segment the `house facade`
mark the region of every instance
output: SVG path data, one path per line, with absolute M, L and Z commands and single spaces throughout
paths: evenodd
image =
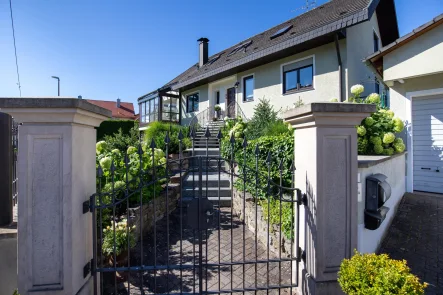
M 407 165 L 406 180 L 408 192 L 421 191 L 437 193 L 443 193 L 443 162 L 442 158 L 443 152 L 443 14 L 442 14 L 392 43 L 387 45 L 365 59 L 365 62 L 390 90 L 390 107 L 396 115 L 406 122 L 404 137 L 407 150 Z
M 269 99 L 275 108 L 285 110 L 300 102 L 307 103 L 334 99 L 345 101 L 349 95 L 348 90 L 353 84 L 364 84 L 367 94 L 374 92 L 383 93 L 385 88 L 376 80 L 374 73 L 361 62 L 365 57 L 398 38 L 398 30 L 393 0 L 333 0 L 310 11 L 241 42 L 219 53 L 208 56 L 209 42 L 207 38 L 199 38 L 199 62 L 158 90 L 138 98 L 142 128 L 155 120 L 172 121 L 187 125 L 196 116 L 205 112 L 211 118 L 216 104 L 220 106 L 222 116 L 235 117 L 241 114 L 248 118 L 252 117 L 255 106 L 261 98 Z M 164 101 L 171 101 L 171 97 L 174 102 L 174 117 L 163 115 Z

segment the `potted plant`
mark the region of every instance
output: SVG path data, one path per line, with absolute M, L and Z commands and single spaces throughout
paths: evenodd
M 216 119 L 220 118 L 220 115 L 221 109 L 220 105 L 215 105 L 214 107 L 215 113 L 215 117 Z
M 103 230 L 103 238 L 102 251 L 104 255 L 108 258 L 108 261 L 111 266 L 122 267 L 127 265 L 128 259 L 128 237 L 129 239 L 129 248 L 135 247 L 135 238 L 134 233 L 135 225 L 128 227 L 127 220 L 123 219 L 119 222 L 113 222 Z M 123 278 L 126 274 L 124 273 L 118 273 L 119 278 Z M 115 237 L 114 234 L 114 227 L 115 229 Z

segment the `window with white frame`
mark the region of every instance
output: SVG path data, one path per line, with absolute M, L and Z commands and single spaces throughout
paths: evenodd
M 283 68 L 283 93 L 289 93 L 313 88 L 314 67 L 313 64 L 313 57 L 311 57 L 306 59 L 292 63 L 284 65 Z
M 253 96 L 254 90 L 254 77 L 255 76 L 251 75 L 243 78 L 243 100 L 244 102 L 253 101 L 254 99 L 254 94 Z
M 193 112 L 195 112 L 199 110 L 199 93 L 195 93 L 186 96 L 186 109 L 188 113 Z

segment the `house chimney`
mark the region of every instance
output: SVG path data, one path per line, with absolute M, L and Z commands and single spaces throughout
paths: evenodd
M 118 98 L 116 103 L 116 107 L 119 108 L 120 108 L 121 104 L 121 100 Z
M 78 99 L 82 99 L 82 96 L 80 95 L 79 94 Z
M 199 43 L 199 67 L 201 67 L 207 63 L 208 59 L 208 45 L 209 39 L 205 38 L 201 38 L 197 40 Z

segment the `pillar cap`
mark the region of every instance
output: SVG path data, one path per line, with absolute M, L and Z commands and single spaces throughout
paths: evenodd
M 85 100 L 76 98 L 68 97 L 26 97 L 14 98 L 0 97 L 0 109 L 3 108 L 74 108 L 81 109 L 95 113 L 101 115 L 108 117 L 112 117 L 112 112 L 108 110 L 90 103 Z
M 346 127 L 358 125 L 360 124 L 361 120 L 367 117 L 372 113 L 376 112 L 376 105 L 372 104 L 342 103 L 313 103 L 305 105 L 289 110 L 283 114 L 283 119 L 295 128 L 300 128 L 316 126 L 327 126 Z
M 112 112 L 104 108 L 100 107 L 78 98 L 69 98 L 51 97 L 49 98 L 24 97 L 20 98 L 0 98 L 0 112 L 10 113 L 17 122 L 26 124 L 29 123 L 63 123 L 73 123 L 98 127 L 102 121 L 112 118 Z

